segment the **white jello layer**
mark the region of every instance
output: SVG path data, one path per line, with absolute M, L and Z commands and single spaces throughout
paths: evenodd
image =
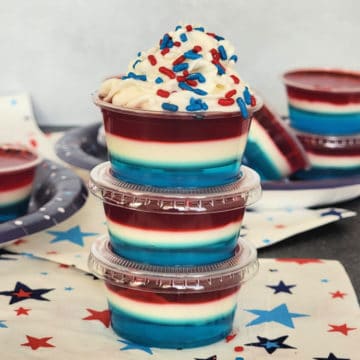
M 0 190 L 0 206 L 6 206 L 19 202 L 23 200 L 30 195 L 32 187 L 32 184 L 30 184 L 25 186 L 11 190 L 3 191 Z
M 262 150 L 265 156 L 272 161 L 273 164 L 282 175 L 285 176 L 291 173 L 291 168 L 285 156 L 280 150 L 274 141 L 264 127 L 260 125 L 256 119 L 253 119 L 250 131 L 249 138 L 257 144 Z
M 354 103 L 344 104 L 338 105 L 330 103 L 314 101 L 311 101 L 289 97 L 289 104 L 294 107 L 303 110 L 314 112 L 328 113 L 341 114 L 349 114 L 356 113 L 360 112 L 360 103 Z
M 321 155 L 309 152 L 308 153 L 309 159 L 312 166 L 320 167 L 344 169 L 360 167 L 360 155 L 352 156 L 341 156 Z
M 152 141 L 139 141 L 107 133 L 106 138 L 107 146 L 111 154 L 123 160 L 149 166 L 172 166 L 170 167 L 196 166 L 204 164 L 210 165 L 212 164 L 216 165 L 231 162 L 238 159 L 243 153 L 247 138 L 247 134 L 227 139 L 192 142 L 171 143 Z
M 181 304 L 167 303 L 150 303 L 142 301 L 137 301 L 120 295 L 111 291 L 110 289 L 106 288 L 107 297 L 110 304 L 114 307 L 126 313 L 131 316 L 145 320 L 161 323 L 173 323 L 177 324 L 192 323 L 200 321 L 207 321 L 228 315 L 230 313 L 236 308 L 237 300 L 237 292 L 220 299 L 206 302 Z
M 218 242 L 224 239 L 229 239 L 237 234 L 240 229 L 241 221 L 232 222 L 223 226 L 213 228 L 204 230 L 184 231 L 168 231 L 152 230 L 137 228 L 117 223 L 108 218 L 107 219 L 107 224 L 109 229 L 112 234 L 131 245 L 140 246 L 152 246 L 168 248 L 189 247 L 210 245 Z

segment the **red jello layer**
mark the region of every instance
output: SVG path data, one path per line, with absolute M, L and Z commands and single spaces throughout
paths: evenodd
M 149 230 L 184 231 L 191 231 L 211 229 L 222 226 L 232 222 L 241 221 L 244 214 L 245 208 L 241 208 L 228 211 L 210 213 L 192 214 L 176 214 L 148 212 L 114 206 L 110 204 L 104 203 L 104 206 L 106 217 L 115 222 L 129 226 Z
M 122 112 L 113 111 L 102 108 L 105 130 L 108 133 L 132 139 L 147 141 L 176 142 L 204 141 L 231 138 L 239 136 L 248 132 L 250 124 L 250 120 L 244 120 L 240 114 L 232 114 L 222 113 L 216 116 L 205 116 L 202 118 L 197 118 L 192 114 L 186 115 L 162 114 L 140 113 L 126 111 Z
M 204 303 L 216 300 L 218 300 L 235 293 L 240 289 L 240 286 L 231 287 L 231 288 L 214 291 L 203 292 L 183 293 L 158 293 L 150 291 L 137 290 L 125 288 L 106 283 L 107 288 L 111 291 L 124 297 L 137 301 L 146 303 L 161 304 L 167 304 L 171 303 L 176 304 L 189 304 Z
M 17 188 L 23 187 L 31 184 L 34 178 L 35 174 L 35 168 L 29 168 L 31 169 L 22 170 L 9 173 L 5 173 L 1 174 L 0 172 L 0 191 L 4 191 L 13 190 Z
M 271 138 L 275 143 L 280 151 L 284 154 L 287 159 L 293 173 L 298 170 L 306 168 L 308 164 L 307 158 L 300 144 L 296 140 L 294 135 L 290 133 L 290 129 L 286 130 L 285 126 L 280 118 L 276 117 L 274 113 L 270 109 L 264 105 L 254 116 L 259 123 L 266 131 Z

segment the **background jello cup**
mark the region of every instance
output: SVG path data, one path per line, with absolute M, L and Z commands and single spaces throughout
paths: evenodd
M 246 163 L 252 168 L 258 172 L 263 180 L 278 180 L 286 177 L 298 171 L 309 167 L 309 161 L 303 147 L 293 132 L 280 116 L 267 105 L 264 105 L 253 117 L 248 140 L 245 151 Z
M 322 135 L 347 136 L 360 133 L 360 72 L 346 70 L 309 68 L 290 71 L 283 74 L 283 80 L 285 84 L 288 97 L 289 113 L 291 125 L 293 128 L 300 131 Z
M 305 179 L 318 178 L 324 178 L 343 177 L 356 175 L 360 175 L 360 134 L 356 136 L 324 136 L 305 133 L 301 132 L 297 132 L 296 135 L 303 145 L 308 155 L 311 165 L 311 167 L 306 171 L 301 171 L 296 173 L 296 177 Z
M 114 331 L 119 335 L 133 342 L 149 346 L 167 348 L 186 348 L 206 345 L 223 339 L 231 332 L 241 286 L 255 275 L 258 269 L 257 257 L 255 248 L 244 240 L 240 240 L 237 252 L 232 258 L 227 261 L 208 266 L 186 267 L 162 267 L 141 264 L 129 261 L 114 254 L 111 249 L 110 242 L 104 237 L 94 241 L 89 259 L 89 268 L 96 275 L 105 280 L 105 289 L 111 316 L 111 324 Z
M 114 252 L 123 257 L 137 262 L 160 265 L 193 265 L 214 263 L 230 258 L 234 253 L 246 206 L 252 204 L 260 197 L 261 191 L 259 177 L 256 172 L 246 167 L 242 167 L 243 177 L 235 183 L 217 187 L 193 189 L 189 190 L 185 189 L 160 188 L 130 184 L 117 179 L 112 176 L 110 164 L 106 162 L 97 166 L 90 172 L 89 188 L 92 193 L 103 201 L 111 243 Z
M 23 215 L 27 212 L 27 210 L 37 166 L 41 162 L 41 158 L 38 155 L 27 148 L 20 145 L 8 144 L 0 144 L 0 222 L 3 222 L 14 219 Z
M 201 187 L 222 185 L 238 180 L 241 176 L 240 166 L 247 139 L 252 113 L 245 119 L 240 112 L 218 112 L 190 113 L 184 112 L 180 113 L 137 110 L 118 107 L 103 101 L 97 95 L 94 102 L 102 109 L 106 141 L 110 160 L 114 175 L 121 180 L 137 184 L 164 187 Z

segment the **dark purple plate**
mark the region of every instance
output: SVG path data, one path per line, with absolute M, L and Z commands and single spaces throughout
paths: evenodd
M 0 246 L 19 238 L 33 234 L 51 227 L 67 219 L 81 208 L 84 204 L 88 196 L 88 192 L 82 180 L 71 170 L 49 160 L 44 160 L 38 167 L 33 190 L 27 214 L 16 219 L 5 222 L 0 224 Z

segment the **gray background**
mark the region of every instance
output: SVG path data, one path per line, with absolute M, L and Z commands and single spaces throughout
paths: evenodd
M 261 93 L 267 102 L 271 104 L 280 112 L 286 112 L 286 103 L 284 91 L 280 78 L 281 73 L 290 68 L 308 66 L 342 67 L 360 70 L 360 0 L 304 0 L 300 1 L 278 0 L 191 0 L 166 1 L 116 0 L 0 0 L 0 95 L 24 91 L 31 94 L 38 122 L 42 125 L 83 125 L 100 120 L 99 111 L 91 104 L 91 95 L 104 77 L 123 72 L 139 50 L 146 49 L 158 42 L 162 34 L 175 27 L 180 22 L 203 24 L 210 31 L 217 32 L 233 42 L 239 55 L 238 70 L 241 76 Z

